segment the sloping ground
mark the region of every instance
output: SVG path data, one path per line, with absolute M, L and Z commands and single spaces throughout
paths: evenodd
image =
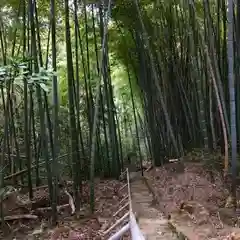
M 113 214 L 126 203 L 119 203 L 125 198 L 127 189 L 125 188 L 120 191 L 121 187 L 125 185 L 125 183 L 114 180 L 102 180 L 96 179 L 95 190 L 95 196 L 96 210 L 95 214 L 91 214 L 89 210 L 89 185 L 88 183 L 84 183 L 83 188 L 82 201 L 82 209 L 77 213 L 71 216 L 71 209 L 68 203 L 68 197 L 61 196 L 61 203 L 64 208 L 59 209 L 59 225 L 55 228 L 51 228 L 50 221 L 51 209 L 49 206 L 49 195 L 47 187 L 42 187 L 34 190 L 34 200 L 29 202 L 27 194 L 22 194 L 19 190 L 8 196 L 4 203 L 4 209 L 10 216 L 15 215 L 23 214 L 23 209 L 29 216 L 33 212 L 37 215 L 37 219 L 15 219 L 7 221 L 8 232 L 2 232 L 2 227 L 0 230 L 0 239 L 14 239 L 19 240 L 23 239 L 32 240 L 36 239 L 53 240 L 57 240 L 66 239 L 66 240 L 103 239 L 101 234 L 126 212 L 124 210 L 115 216 Z M 26 199 L 26 204 L 24 204 L 25 201 L 21 202 L 21 206 L 15 199 Z M 67 191 L 72 194 L 72 184 L 69 184 Z
M 235 226 L 239 224 L 239 217 L 232 209 L 227 207 L 225 203 L 229 193 L 225 188 L 223 182 L 219 173 L 215 172 L 211 174 L 202 164 L 196 163 L 171 163 L 144 173 L 145 178 L 136 176 L 135 180 L 131 181 L 131 188 L 133 205 L 133 209 L 137 217 L 139 227 L 147 239 L 173 240 L 178 239 L 203 240 L 207 239 L 214 240 L 240 240 L 240 229 Z M 92 216 L 84 206 L 80 215 L 71 216 L 67 209 L 59 212 L 59 216 L 62 221 L 56 229 L 50 229 L 46 223 L 49 219 L 48 214 L 44 213 L 39 214 L 37 220 L 29 221 L 24 221 L 18 220 L 9 222 L 12 228 L 12 233 L 10 238 L 4 237 L 0 235 L 0 239 L 48 239 L 55 240 L 66 239 L 70 240 L 83 239 L 105 239 L 102 234 L 104 232 L 128 211 L 127 207 L 116 215 L 114 214 L 126 204 L 127 200 L 127 188 L 122 188 L 126 182 L 110 181 L 96 181 L 96 213 Z M 34 207 L 46 207 L 48 194 L 45 188 L 35 191 L 35 198 Z M 86 201 L 89 194 L 89 185 L 85 183 L 83 191 L 83 199 Z M 111 235 L 122 227 L 121 225 L 108 235 Z M 124 239 L 130 239 L 129 232 L 125 235 Z M 68 201 L 67 197 L 62 204 Z M 68 192 L 72 191 L 70 185 Z M 238 198 L 240 195 L 238 189 Z M 41 227 L 45 225 L 44 229 Z
M 154 197 L 149 190 L 145 182 L 142 178 L 138 178 L 131 182 L 131 189 L 132 197 L 133 209 L 138 219 L 138 224 L 142 232 L 146 239 L 153 240 L 172 240 L 177 239 L 176 236 L 170 228 L 169 229 L 168 221 L 159 210 L 154 207 Z
M 240 228 L 235 226 L 239 226 L 239 216 L 236 215 L 232 208 L 226 207 L 226 200 L 229 195 L 227 189 L 225 189 L 223 181 L 219 173 L 214 171 L 210 173 L 206 167 L 199 163 L 172 163 L 160 168 L 156 168 L 145 174 L 148 180 L 152 183 L 153 189 L 157 197 L 159 204 L 159 208 L 164 214 L 170 218 L 169 223 L 175 231 L 184 235 L 186 239 L 194 240 L 215 239 L 223 240 L 232 239 L 240 239 Z

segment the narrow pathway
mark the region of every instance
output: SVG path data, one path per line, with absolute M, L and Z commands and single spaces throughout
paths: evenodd
M 168 224 L 168 221 L 159 210 L 154 207 L 153 200 L 154 199 L 147 186 L 145 182 L 141 177 L 138 177 L 130 183 L 132 196 L 133 210 L 136 214 L 138 219 L 138 224 L 142 232 L 147 240 L 174 240 L 179 238 L 173 233 Z

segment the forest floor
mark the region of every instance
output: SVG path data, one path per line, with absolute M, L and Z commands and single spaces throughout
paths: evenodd
M 120 189 L 126 183 L 113 180 L 101 180 L 97 179 L 95 186 L 95 206 L 96 210 L 94 214 L 91 214 L 89 208 L 89 204 L 84 204 L 89 202 L 89 184 L 84 183 L 83 188 L 82 204 L 80 212 L 73 215 L 70 213 L 72 212 L 71 203 L 68 195 L 64 192 L 61 193 L 60 203 L 58 215 L 59 215 L 59 223 L 57 227 L 51 229 L 49 220 L 51 214 L 51 210 L 49 207 L 49 197 L 48 188 L 46 187 L 37 188 L 34 192 L 34 198 L 30 203 L 27 194 L 23 194 L 20 192 L 9 194 L 8 199 L 4 200 L 5 217 L 11 216 L 14 218 L 6 220 L 8 226 L 5 226 L 5 235 L 0 231 L 0 239 L 13 239 L 17 240 L 24 239 L 31 240 L 35 239 L 54 240 L 66 239 L 71 240 L 96 239 L 102 239 L 103 234 L 114 222 L 125 214 L 127 210 L 127 208 L 115 216 L 112 215 L 119 210 L 118 209 L 126 203 L 126 195 L 127 188 Z M 67 189 L 67 193 L 72 193 L 72 187 L 70 183 Z M 109 234 L 105 234 L 105 238 L 114 233 L 112 230 Z M 19 219 L 13 219 L 17 216 L 23 217 Z M 127 234 L 124 239 L 129 239 Z M 24 215 L 27 219 L 23 219 Z M 120 228 L 116 228 L 116 231 Z
M 152 186 L 157 198 L 158 207 L 169 220 L 169 225 L 171 225 L 174 231 L 188 239 L 194 240 L 213 239 L 225 240 L 229 239 L 240 240 L 240 234 L 238 208 L 236 212 L 232 209 L 230 194 L 226 188 L 221 174 L 217 171 L 210 171 L 201 163 L 177 162 L 167 164 L 163 167 L 153 169 L 145 175 Z M 239 199 L 240 193 L 240 189 L 238 189 L 237 194 Z
M 147 239 L 161 239 L 168 240 L 179 239 L 201 240 L 203 239 L 236 240 L 240 240 L 240 232 L 238 211 L 234 212 L 229 200 L 229 193 L 220 173 L 216 170 L 209 171 L 209 168 L 204 164 L 197 162 L 192 162 L 178 161 L 178 162 L 166 164 L 164 167 L 154 168 L 149 171 L 144 173 L 146 184 L 141 183 L 139 179 L 131 183 L 134 211 L 136 211 L 139 219 L 139 225 L 142 231 L 147 235 L 157 231 L 157 235 Z M 4 207 L 7 225 L 5 229 L 5 236 L 0 235 L 0 239 L 44 239 L 55 240 L 66 239 L 70 240 L 85 239 L 107 239 L 114 231 L 105 231 L 128 211 L 127 207 L 122 211 L 117 214 L 113 214 L 126 204 L 127 200 L 127 188 L 122 188 L 126 182 L 122 182 L 111 180 L 101 180 L 97 179 L 95 187 L 96 195 L 96 210 L 94 215 L 90 213 L 88 205 L 84 203 L 89 202 L 89 185 L 85 183 L 83 187 L 82 205 L 79 213 L 72 215 L 71 199 L 67 193 L 72 193 L 72 187 L 70 183 L 66 191 L 62 192 L 59 209 L 59 216 L 60 220 L 58 226 L 54 228 L 49 227 L 49 217 L 51 213 L 49 206 L 48 190 L 45 186 L 34 190 L 34 200 L 29 202 L 28 195 L 20 192 L 12 192 L 4 202 Z M 28 219 L 17 219 L 13 216 L 24 216 Z M 122 227 L 125 221 L 114 230 L 116 231 Z M 123 239 L 130 239 L 128 232 Z M 240 189 L 238 189 L 238 199 L 240 199 Z

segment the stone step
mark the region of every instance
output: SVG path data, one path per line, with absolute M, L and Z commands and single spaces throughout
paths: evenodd
M 150 193 L 148 188 L 145 183 L 142 179 L 136 179 L 130 183 L 131 187 L 132 200 L 133 206 L 133 211 L 137 213 L 138 219 L 138 224 L 142 232 L 147 240 L 173 240 L 177 239 L 171 229 L 169 228 L 168 221 L 163 215 L 163 214 L 152 206 L 153 197 L 152 193 Z
M 172 232 L 170 228 L 169 230 L 168 221 L 165 219 L 141 219 L 139 222 L 139 226 L 144 232 L 144 234 L 148 240 L 151 239 L 151 240 L 158 239 L 158 240 L 177 239 L 173 232 L 172 234 Z M 149 227 L 146 227 L 147 226 Z

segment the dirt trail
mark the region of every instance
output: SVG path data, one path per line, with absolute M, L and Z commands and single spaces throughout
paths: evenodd
M 136 214 L 138 218 L 138 224 L 140 228 L 146 239 L 151 240 L 173 240 L 178 239 L 176 235 L 172 232 L 173 231 L 169 228 L 168 221 L 159 210 L 154 207 L 153 200 L 154 199 L 152 195 L 149 191 L 146 184 L 143 179 L 138 178 L 131 182 L 132 201 L 133 203 L 133 210 Z

